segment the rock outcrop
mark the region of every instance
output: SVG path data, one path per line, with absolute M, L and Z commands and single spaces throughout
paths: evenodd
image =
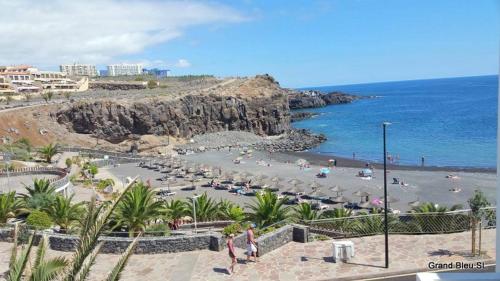
M 303 91 L 289 94 L 289 105 L 290 109 L 295 109 L 312 108 L 323 107 L 327 105 L 340 104 L 350 103 L 360 98 L 360 97 L 339 92 L 332 92 L 327 94 L 323 94 L 318 91 Z
M 300 121 L 311 118 L 318 115 L 317 113 L 309 112 L 295 112 L 291 113 L 291 120 L 292 124 L 294 122 Z
M 77 133 L 90 134 L 116 144 L 137 135 L 153 134 L 158 135 L 169 135 L 178 137 L 189 138 L 194 135 L 229 130 L 247 131 L 260 135 L 278 135 L 290 130 L 290 115 L 286 95 L 279 92 L 273 95 L 248 99 L 227 96 L 207 95 L 188 95 L 178 99 L 170 100 L 146 100 L 128 104 L 110 101 L 80 102 L 56 113 L 57 121 L 61 124 L 66 124 L 69 129 Z

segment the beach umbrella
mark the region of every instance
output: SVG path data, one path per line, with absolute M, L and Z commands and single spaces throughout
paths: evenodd
M 295 161 L 296 165 L 303 165 L 308 164 L 308 161 L 304 159 L 299 159 Z
M 367 201 L 359 204 L 358 205 L 360 208 L 369 209 L 373 207 L 373 204 L 371 202 Z
M 283 178 L 276 176 L 272 178 L 271 177 L 271 181 L 277 183 L 275 182 L 283 181 Z
M 417 198 L 417 200 L 409 202 L 408 205 L 413 208 L 415 208 L 421 205 L 421 203 Z
M 335 202 L 342 203 L 351 201 L 350 200 L 350 199 L 344 196 L 336 196 L 338 197 L 334 197 L 332 200 Z
M 371 204 L 379 207 L 383 205 L 383 201 L 382 200 L 378 198 L 375 198 L 370 201 Z
M 309 185 L 310 188 L 314 190 L 320 188 L 324 186 L 314 181 Z
M 333 192 L 335 192 L 337 197 L 342 194 L 343 190 L 344 191 L 346 190 L 342 188 L 341 187 L 337 185 L 332 187 L 329 190 Z
M 314 198 L 328 197 L 326 196 L 329 196 L 319 190 L 316 190 L 314 191 L 310 193 L 309 192 L 309 197 Z
M 327 174 L 329 174 L 330 173 L 330 169 L 328 168 L 321 168 L 320 171 L 320 173 Z
M 292 187 L 286 190 L 288 192 L 294 194 L 302 193 L 305 191 L 302 188 L 295 186 Z
M 300 180 L 295 178 L 290 180 L 287 182 L 295 186 L 299 184 L 300 184 L 304 183 Z
M 363 191 L 359 191 L 361 190 L 354 192 L 353 195 L 359 197 L 363 197 L 370 196 L 371 194 L 367 192 Z
M 263 181 L 263 180 L 268 178 L 268 176 L 266 175 L 261 174 L 256 176 L 253 178 L 257 181 Z

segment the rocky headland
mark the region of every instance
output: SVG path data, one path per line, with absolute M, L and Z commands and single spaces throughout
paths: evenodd
M 212 82 L 206 87 L 202 87 L 175 95 L 156 95 L 149 97 L 138 97 L 134 99 L 117 99 L 107 98 L 75 102 L 65 106 L 52 114 L 57 123 L 65 127 L 72 133 L 84 134 L 116 144 L 138 139 L 143 135 L 170 136 L 187 140 L 197 136 L 225 132 L 246 132 L 264 138 L 251 144 L 253 148 L 277 151 L 300 151 L 309 149 L 326 140 L 325 136 L 313 134 L 308 130 L 293 130 L 290 122 L 312 117 L 314 113 L 304 112 L 290 114 L 292 109 L 320 107 L 332 104 L 350 103 L 359 97 L 340 93 L 323 94 L 312 91 L 297 91 L 283 88 L 270 75 L 259 75 L 252 78 L 234 78 L 222 80 L 217 83 Z M 214 148 L 226 146 L 227 140 L 212 140 L 212 145 L 206 142 L 185 145 L 179 149 L 199 150 L 195 147 Z
M 339 92 L 332 92 L 325 94 L 318 91 L 300 91 L 300 92 L 289 93 L 289 106 L 291 110 L 295 109 L 314 108 L 323 107 L 328 105 L 343 104 L 350 103 L 361 98 L 362 97 L 347 94 Z

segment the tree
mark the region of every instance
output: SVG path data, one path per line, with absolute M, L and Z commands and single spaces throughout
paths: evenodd
M 24 200 L 27 208 L 37 210 L 42 210 L 53 204 L 55 197 L 55 188 L 51 185 L 49 180 L 45 179 L 35 179 L 33 182 L 33 187 L 25 186 L 27 194 L 22 194 L 21 196 Z
M 126 227 L 129 232 L 129 236 L 132 237 L 144 231 L 149 222 L 159 217 L 162 213 L 163 207 L 162 202 L 155 199 L 155 192 L 153 191 L 147 186 L 142 183 L 138 183 L 126 193 L 120 203 L 117 207 L 113 217 L 115 224 L 112 229 L 115 229 L 121 227 Z
M 17 198 L 16 197 L 16 192 L 12 191 L 14 192 L 11 192 L 0 194 L 0 223 L 5 224 L 8 220 L 9 219 L 14 218 L 18 215 L 25 212 L 25 208 L 23 206 L 23 202 Z
M 264 194 L 256 193 L 257 200 L 252 203 L 254 204 L 248 204 L 247 207 L 254 212 L 249 214 L 249 218 L 257 224 L 258 226 L 263 227 L 279 222 L 288 218 L 290 208 L 284 204 L 289 200 L 286 198 L 278 199 L 277 195 L 268 190 L 263 193 Z
M 40 152 L 45 159 L 45 160 L 47 163 L 51 163 L 52 159 L 52 157 L 58 153 L 58 147 L 56 143 L 55 145 L 51 143 L 52 144 L 48 144 L 48 145 L 41 148 Z
M 80 220 L 82 216 L 84 211 L 82 202 L 74 204 L 72 204 L 73 195 L 70 197 L 66 197 L 58 194 L 55 198 L 54 203 L 46 208 L 45 210 L 51 218 L 54 223 L 60 227 L 60 231 L 64 233 L 73 225 Z
M 6 276 L 8 281 L 32 280 L 36 281 L 41 280 L 49 281 L 56 280 L 74 281 L 77 280 L 86 280 L 91 269 L 94 264 L 102 244 L 98 240 L 111 215 L 123 198 L 124 194 L 129 190 L 136 180 L 135 178 L 116 199 L 109 204 L 104 204 L 99 207 L 96 206 L 96 200 L 93 196 L 88 205 L 87 215 L 83 218 L 82 225 L 75 251 L 68 261 L 58 258 L 61 262 L 55 263 L 50 260 L 47 261 L 44 254 L 47 248 L 43 245 L 39 246 L 34 265 L 31 269 L 27 269 L 28 261 L 31 260 L 30 253 L 33 246 L 33 241 L 34 233 L 30 239 L 28 245 L 18 257 L 17 246 L 17 223 L 14 229 L 14 244 L 12 250 L 9 266 L 9 270 Z M 112 281 L 119 280 L 122 272 L 138 241 L 139 235 L 129 246 L 109 274 L 106 279 Z M 30 275 L 36 273 L 40 273 L 40 276 L 31 277 Z M 24 276 L 28 277 L 23 279 Z
M 294 209 L 294 217 L 299 220 L 302 221 L 307 221 L 316 220 L 319 216 L 317 211 L 312 209 L 312 207 L 310 203 L 306 202 L 299 204 L 297 208 Z
M 341 232 L 347 232 L 351 230 L 355 222 L 354 220 L 350 218 L 352 215 L 352 210 L 344 208 L 334 208 L 336 209 L 324 211 L 320 216 L 320 218 L 325 219 L 332 219 L 321 223 L 326 227 L 330 229 L 334 229 Z
M 221 200 L 218 204 L 218 208 L 219 218 L 229 220 L 240 222 L 244 220 L 245 216 L 244 209 L 239 206 L 235 204 L 228 200 Z
M 462 209 L 463 205 L 454 205 L 450 208 L 431 202 L 426 202 L 417 207 L 413 208 L 412 213 L 414 213 L 410 222 L 409 221 L 412 232 L 427 233 L 442 233 L 462 230 L 464 221 L 467 223 L 467 218 L 460 214 L 447 214 L 447 212 Z
M 471 248 L 472 255 L 476 255 L 476 231 L 478 223 L 486 214 L 484 208 L 490 206 L 490 204 L 483 192 L 479 190 L 475 190 L 474 194 L 468 201 L 469 206 L 471 210 L 470 215 L 471 221 L 472 243 L 472 250 Z
M 205 193 L 194 200 L 196 207 L 195 205 L 196 211 L 196 219 L 199 221 L 208 221 L 212 219 L 216 219 L 218 214 L 218 206 L 213 199 L 208 197 L 206 193 Z M 194 211 L 193 202 L 193 200 L 189 200 L 189 207 L 191 211 Z
M 189 214 L 190 212 L 188 205 L 185 201 L 179 200 L 175 200 L 175 199 L 165 203 L 165 208 L 164 213 L 168 220 L 178 220 L 185 216 Z

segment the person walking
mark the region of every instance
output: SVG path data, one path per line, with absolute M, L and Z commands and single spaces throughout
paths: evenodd
M 234 273 L 234 266 L 235 266 L 237 262 L 235 249 L 234 246 L 234 234 L 230 233 L 232 234 L 229 234 L 227 243 L 228 251 L 229 256 L 231 260 L 231 264 L 228 270 L 229 273 L 232 274 Z
M 253 256 L 254 258 L 254 262 L 257 262 L 257 258 L 256 253 L 257 255 L 257 250 L 254 233 L 255 224 L 251 223 L 247 230 L 247 262 L 251 261 L 250 260 L 250 257 Z
M 425 163 L 425 158 L 423 155 L 421 158 L 421 166 L 424 167 Z

